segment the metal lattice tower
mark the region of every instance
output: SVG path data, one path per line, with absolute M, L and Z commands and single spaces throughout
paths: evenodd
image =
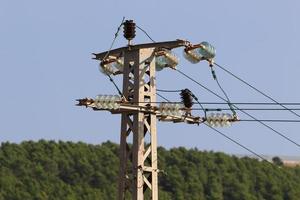
M 146 102 L 156 102 L 155 54 L 161 48 L 166 48 L 170 49 L 186 45 L 186 41 L 180 40 L 175 41 L 143 44 L 137 45 L 130 45 L 127 47 L 111 50 L 109 54 L 116 57 L 120 54 L 124 56 L 123 81 L 123 94 L 126 101 L 123 108 L 116 111 L 111 111 L 113 114 L 118 113 L 122 114 L 121 121 L 120 152 L 120 162 L 118 194 L 118 199 L 121 200 L 125 199 L 127 191 L 131 193 L 134 200 L 143 200 L 145 192 L 149 189 L 151 192 L 151 200 L 158 200 L 158 179 L 157 156 L 157 138 L 156 125 L 157 117 L 163 121 L 174 121 L 176 118 L 165 116 L 163 118 L 157 110 L 159 109 Z M 177 118 L 178 122 L 189 121 L 192 123 L 199 123 L 199 118 L 195 119 L 189 116 L 184 119 L 181 117 Z M 97 60 L 102 60 L 108 52 L 104 52 L 99 54 L 95 54 Z M 89 107 L 93 107 L 92 103 Z
M 148 188 L 151 190 L 152 200 L 158 200 L 157 165 L 157 146 L 156 123 L 156 113 L 151 113 L 137 112 L 135 113 L 122 113 L 122 118 L 120 144 L 120 163 L 118 199 L 125 199 L 125 193 L 127 189 L 132 190 L 133 199 L 143 199 L 145 189 Z M 156 102 L 155 67 L 154 48 L 148 48 L 146 49 L 139 49 L 131 51 L 126 51 L 124 55 L 123 89 L 123 93 L 126 99 L 133 103 L 137 101 L 136 105 L 141 106 L 145 106 L 145 103 L 139 103 L 142 102 Z M 132 147 L 127 143 L 132 139 Z M 149 141 L 145 140 L 149 135 Z
M 198 124 L 204 122 L 221 124 L 225 122 L 234 121 L 234 119 L 227 118 L 221 119 L 213 117 L 208 119 L 192 116 L 189 108 L 177 107 L 172 104 L 168 105 L 162 103 L 160 107 L 152 104 L 156 101 L 156 79 L 155 75 L 156 69 L 156 60 L 158 56 L 164 56 L 171 61 L 162 68 L 175 68 L 177 63 L 172 61 L 170 52 L 173 48 L 184 47 L 187 55 L 187 59 L 198 62 L 202 59 L 199 55 L 192 51 L 196 48 L 204 48 L 202 44 L 192 46 L 190 42 L 183 40 L 179 40 L 163 42 L 132 45 L 131 41 L 135 36 L 135 25 L 132 20 L 127 20 L 124 24 L 124 37 L 129 41 L 127 46 L 96 54 L 94 59 L 99 60 L 104 65 L 121 57 L 124 58 L 123 67 L 115 71 L 110 68 L 106 70 L 113 75 L 123 75 L 123 98 L 116 97 L 112 95 L 105 95 L 101 97 L 93 99 L 88 98 L 78 99 L 79 103 L 76 105 L 89 107 L 95 110 L 105 110 L 109 111 L 113 114 L 121 114 L 120 154 L 119 182 L 118 183 L 118 200 L 125 200 L 129 192 L 134 200 L 143 200 L 146 193 L 150 195 L 152 200 L 158 200 L 158 189 L 157 144 L 157 134 L 156 125 L 157 119 L 161 121 L 177 122 L 183 122 L 191 124 Z

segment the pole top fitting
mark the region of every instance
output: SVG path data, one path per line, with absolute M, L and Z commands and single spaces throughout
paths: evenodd
M 134 20 L 126 20 L 124 23 L 124 36 L 128 41 L 129 46 L 131 41 L 136 35 L 135 34 L 135 32 L 136 24 L 132 21 Z

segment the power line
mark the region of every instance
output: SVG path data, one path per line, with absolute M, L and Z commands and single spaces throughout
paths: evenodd
M 290 142 L 294 144 L 298 147 L 300 147 L 300 144 L 299 144 L 283 134 L 261 121 L 260 121 L 250 114 L 245 111 L 244 111 L 240 109 L 235 105 L 233 104 L 234 107 L 242 112 L 254 120 L 258 122 L 264 126 L 271 130 L 278 135 Z M 177 69 L 174 69 L 184 76 L 195 83 L 203 88 L 216 96 L 224 101 L 228 103 L 227 100 L 222 97 L 216 93 L 211 90 L 200 83 L 183 72 Z
M 255 106 L 265 105 L 269 106 L 273 105 L 277 105 L 278 104 L 268 103 L 258 103 L 260 102 L 254 103 L 249 103 L 245 102 L 243 103 L 239 102 L 241 103 L 232 103 L 230 104 L 241 105 L 257 105 Z M 282 108 L 238 108 L 242 110 L 276 110 L 283 111 L 287 109 Z M 193 102 L 194 104 L 211 105 L 228 105 L 227 103 L 217 102 Z M 130 103 L 147 103 L 151 104 L 164 103 L 164 101 L 152 101 L 150 102 L 146 101 L 143 101 L 139 102 L 127 102 Z M 212 109 L 225 110 L 232 110 L 229 108 L 206 108 L 210 110 Z M 182 102 L 179 101 L 170 101 L 168 102 L 172 104 L 177 104 Z M 284 103 L 282 104 L 296 105 L 300 105 L 300 104 L 296 103 Z M 295 110 L 300 110 L 300 108 L 290 108 L 288 109 Z M 192 108 L 192 110 L 195 109 L 193 110 L 202 109 L 200 108 Z M 234 108 L 232 109 L 237 110 L 239 110 L 235 108 Z
M 203 105 L 199 102 L 197 96 L 196 98 L 194 94 L 194 97 L 195 101 L 199 104 L 201 108 L 204 112 L 205 118 L 207 118 L 207 109 L 205 109 Z
M 244 80 L 240 78 L 234 74 L 217 63 L 215 63 L 213 64 L 219 67 L 219 68 L 223 70 L 229 74 L 242 82 L 250 87 L 264 96 L 268 98 L 274 102 L 287 110 L 297 116 L 300 117 L 300 115 L 295 112 L 277 101 L 271 97 L 255 87 L 250 84 Z M 234 115 L 235 113 L 234 109 L 232 109 L 232 106 L 229 98 L 227 94 L 219 82 L 215 73 L 211 65 L 211 70 L 213 77 L 216 81 L 223 94 L 224 94 L 227 100 L 227 103 L 233 113 Z M 140 27 L 136 25 L 136 27 L 142 31 L 152 42 L 156 42 L 157 41 L 153 40 L 151 36 L 145 30 Z M 175 92 L 176 90 L 173 91 L 169 90 L 170 91 L 165 90 L 161 90 L 161 92 Z M 199 104 L 202 106 L 200 102 Z M 157 91 L 159 91 L 158 89 Z M 123 19 L 124 21 L 124 18 Z
M 240 108 L 240 110 L 256 111 L 283 111 L 287 109 L 282 108 Z M 208 111 L 221 111 L 232 110 L 229 108 L 207 108 L 204 110 Z M 190 110 L 203 110 L 202 108 L 193 108 Z M 300 110 L 300 108 L 289 108 L 292 110 Z M 239 110 L 234 108 L 233 108 L 235 110 Z M 172 103 L 171 101 L 170 103 Z
M 243 145 L 230 137 L 220 131 L 213 127 L 208 125 L 209 124 L 204 123 L 205 125 L 213 130 L 217 133 L 229 140 L 234 143 L 246 150 L 252 154 L 256 156 L 264 161 L 268 162 L 269 164 L 270 162 L 261 156 L 260 155 L 249 148 Z
M 189 89 L 185 89 L 183 90 L 182 90 L 180 95 L 182 95 L 182 94 L 185 90 L 189 95 L 190 96 L 198 103 L 204 112 L 204 115 L 206 119 L 207 117 L 207 112 L 203 105 L 199 102 L 198 98 L 195 96 L 193 92 L 192 93 Z M 193 105 L 193 102 L 190 103 L 192 103 L 191 106 Z M 191 109 L 191 107 L 188 108 Z
M 152 39 L 148 33 L 143 29 L 137 25 L 135 26 L 144 33 L 151 41 L 155 43 L 156 41 Z
M 283 111 L 287 109 L 281 108 L 237 108 L 232 108 L 235 110 L 259 111 Z M 166 98 L 160 94 L 157 95 L 161 97 L 161 98 L 165 100 L 165 101 L 160 101 L 152 102 L 148 101 L 132 102 L 128 102 L 126 103 L 134 104 L 141 103 L 154 104 L 165 103 L 166 100 L 168 103 L 172 104 L 176 104 L 181 103 L 183 102 L 176 102 L 167 100 L 167 98 Z M 191 108 L 191 110 L 195 110 L 214 111 L 229 111 L 232 109 L 228 108 Z M 216 104 L 214 103 L 205 102 L 203 103 L 199 102 L 194 102 L 194 104 Z M 300 108 L 289 108 L 292 110 L 300 110 Z M 226 103 L 222 103 L 222 104 L 226 104 L 227 105 Z M 234 104 L 236 103 L 231 103 Z
M 111 44 L 109 49 L 102 60 L 104 60 L 108 57 L 106 56 L 109 56 L 111 49 L 112 49 L 115 42 L 117 38 L 121 28 L 122 27 L 124 23 L 125 17 L 123 17 L 121 22 L 117 29 L 116 34 L 115 32 L 114 37 Z
M 157 89 L 157 91 L 162 92 L 171 92 L 169 93 L 177 92 L 181 92 L 181 90 L 167 90 L 161 89 Z
M 123 17 L 121 22 L 119 26 L 118 27 L 113 39 L 109 49 L 102 60 L 102 61 L 106 59 L 108 57 L 111 50 L 112 49 L 115 42 L 117 38 L 121 28 L 124 22 L 125 18 L 126 17 Z M 107 76 L 109 79 L 113 84 L 117 90 L 120 96 L 124 96 L 119 88 L 113 79 L 109 74 L 104 72 Z
M 195 94 L 190 91 L 189 89 L 184 89 L 187 90 L 188 90 L 190 95 L 191 95 L 191 96 L 200 106 L 204 112 L 205 117 L 205 119 L 207 115 L 206 110 L 204 107 L 195 95 Z M 164 92 L 172 93 L 177 92 L 183 93 L 182 92 L 185 90 L 167 90 L 157 89 L 157 91 Z
M 123 97 L 123 95 L 121 91 L 118 86 L 117 86 L 115 82 L 112 78 L 107 72 L 106 75 L 107 75 L 109 79 L 113 84 L 117 90 L 120 96 Z
M 218 130 L 205 123 L 202 124 L 204 124 L 208 127 L 215 131 L 217 133 L 234 143 L 241 147 L 242 148 L 246 150 L 252 154 L 256 156 L 264 161 L 268 162 L 269 164 L 270 162 L 261 156 L 257 153 L 252 150 L 239 142 L 235 140 Z M 157 93 L 157 95 L 169 102 L 171 102 L 168 99 Z
M 269 105 L 267 106 L 272 105 L 279 105 L 276 103 L 260 102 L 233 102 L 235 103 L 231 102 L 232 104 L 239 105 Z M 201 104 L 206 104 L 210 105 L 208 104 L 223 105 L 228 103 L 218 102 L 201 102 Z M 279 104 L 286 105 L 300 106 L 300 103 L 296 102 L 290 102 L 292 103 L 285 102 L 283 103 L 281 103 Z M 286 110 L 285 108 L 284 110 Z
M 235 103 L 231 102 L 232 104 L 239 105 L 256 105 L 261 106 L 259 105 L 264 105 L 268 106 L 277 105 L 276 103 L 272 103 L 256 102 L 239 102 Z M 201 104 L 208 105 L 228 105 L 227 103 L 219 102 L 200 102 Z M 282 103 L 280 104 L 289 105 L 300 106 L 300 103 Z M 154 102 L 147 102 L 150 103 L 164 103 L 161 101 L 156 101 Z M 285 110 L 287 109 L 279 108 L 273 108 L 276 109 L 281 110 Z M 169 103 L 179 103 L 181 102 L 173 101 L 171 102 Z M 292 110 L 296 110 L 299 108 L 289 108 Z M 144 102 L 132 102 L 135 103 L 146 103 Z M 196 102 L 194 102 L 194 104 L 199 104 Z
M 300 120 L 293 120 L 277 119 L 259 119 L 259 121 L 266 122 L 280 122 L 278 123 L 282 122 L 286 122 L 289 123 L 289 122 L 293 123 L 296 122 L 300 122 Z M 238 121 L 247 122 L 255 122 L 258 120 L 245 119 L 241 119 Z
M 238 80 L 242 82 L 248 86 L 264 96 L 274 102 L 278 105 L 284 108 L 288 111 L 299 117 L 300 117 L 300 115 L 295 112 L 291 110 L 287 107 L 280 103 L 270 96 L 258 89 L 252 85 L 241 78 L 237 76 L 231 72 L 220 65 L 216 63 L 214 63 L 215 65 L 232 76 Z
M 156 93 L 157 95 L 158 96 L 165 100 L 165 101 L 170 102 L 167 98 L 162 95 L 158 93 Z M 142 103 L 144 103 L 143 101 Z M 145 103 L 146 103 L 146 102 L 145 101 Z
M 229 98 L 227 94 L 219 82 L 216 74 L 214 68 L 213 70 L 213 66 L 210 66 L 213 78 L 217 83 L 218 86 L 225 96 L 227 100 L 229 108 L 230 108 L 234 116 L 235 114 L 236 116 L 236 113 L 232 106 Z

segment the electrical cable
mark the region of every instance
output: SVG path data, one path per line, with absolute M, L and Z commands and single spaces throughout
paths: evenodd
M 167 101 L 167 102 L 171 102 L 169 100 L 160 94 L 159 93 L 155 93 L 158 94 L 156 95 Z
M 241 147 L 242 148 L 246 150 L 252 154 L 256 156 L 262 160 L 272 164 L 272 163 L 267 160 L 261 156 L 260 155 L 249 148 L 233 139 L 220 131 L 212 127 L 205 123 L 202 124 L 204 124 L 213 130 L 217 133 L 234 143 Z M 164 97 L 158 93 L 156 94 L 165 100 L 169 102 L 171 102 L 171 101 Z
M 244 110 L 259 111 L 283 111 L 287 109 L 282 108 L 240 108 L 240 110 Z M 208 111 L 219 111 L 232 110 L 229 108 L 207 108 L 204 110 Z M 202 108 L 193 108 L 190 110 L 203 110 Z M 292 110 L 300 110 L 300 108 L 289 108 Z M 234 108 L 232 108 L 235 110 L 238 110 Z M 150 103 L 152 103 L 151 101 Z M 171 101 L 170 103 L 172 103 Z
M 236 113 L 232 106 L 229 98 L 227 94 L 219 82 L 215 71 L 213 68 L 213 66 L 210 66 L 213 78 L 217 83 L 218 86 L 226 98 L 228 103 L 229 108 L 230 108 L 232 113 L 233 113 L 234 116 L 236 116 Z
M 191 94 L 191 96 L 200 106 L 204 112 L 205 119 L 207 116 L 206 109 L 204 107 L 201 103 L 202 102 L 199 102 L 198 98 L 193 94 L 195 93 L 193 93 L 189 90 L 188 89 L 190 96 Z M 169 90 L 157 89 L 157 91 L 162 92 L 171 92 L 169 93 L 177 92 L 181 92 L 184 90 Z M 191 110 L 193 109 L 191 108 L 190 108 Z M 170 100 L 169 102 L 171 103 Z
M 137 25 L 135 26 L 144 33 L 152 42 L 156 43 L 156 41 L 152 39 L 148 33 L 143 29 Z
M 202 124 L 204 124 L 208 127 L 215 131 L 217 133 L 234 143 L 241 147 L 242 148 L 246 150 L 252 154 L 256 156 L 262 160 L 267 162 L 270 163 L 270 162 L 261 156 L 260 155 L 249 148 L 233 139 L 220 131 L 212 127 L 205 123 Z M 168 99 L 162 96 L 157 93 L 157 95 L 161 97 L 167 101 L 170 102 Z
M 227 95 L 219 83 L 216 77 L 216 80 L 220 88 L 224 94 L 226 96 L 227 100 L 223 98 L 214 92 L 210 90 L 184 73 L 177 69 L 175 70 L 177 71 L 186 77 L 212 93 L 223 100 L 226 101 L 230 108 L 231 108 L 231 104 Z M 277 131 L 271 127 L 260 121 L 251 115 L 244 111 L 238 108 L 237 106 L 233 105 L 234 107 L 250 117 L 255 121 L 260 123 L 266 127 L 272 130 L 279 135 L 287 140 L 300 147 L 300 145 L 281 133 Z M 273 99 L 267 95 L 266 95 L 257 89 L 241 79 L 234 75 L 235 74 L 229 73 L 232 75 L 249 86 L 273 101 L 277 104 L 280 105 L 286 109 L 290 111 L 300 117 L 298 114 L 290 110 L 289 109 Z M 123 24 L 125 18 L 123 16 L 123 19 L 121 25 L 119 26 L 112 43 L 110 48 L 105 57 L 107 57 L 118 35 L 120 28 Z M 139 29 L 153 42 L 155 42 L 145 30 L 138 26 L 135 26 Z M 108 75 L 108 76 L 118 90 L 119 93 L 121 93 L 117 86 L 114 82 L 112 78 Z M 167 101 L 170 102 L 168 99 L 157 93 L 158 96 Z M 230 72 L 216 63 L 214 64 L 219 67 L 225 71 Z M 227 139 L 233 140 L 223 134 Z M 197 102 L 198 104 L 202 106 L 200 102 Z M 257 154 L 254 155 L 258 156 L 263 159 L 262 157 L 261 157 Z M 208 126 L 213 129 L 215 128 Z M 214 129 L 217 131 L 219 130 Z M 239 143 L 234 142 L 237 144 Z M 256 152 L 251 152 L 254 153 Z
M 300 122 L 300 120 L 292 120 L 278 119 L 279 120 L 275 119 L 261 119 L 258 121 L 267 122 L 280 122 L 278 123 L 284 122 L 288 122 L 286 123 L 292 122 L 292 123 L 296 122 Z M 240 119 L 237 121 L 248 122 L 256 122 L 256 120 L 246 119 Z
M 233 104 L 234 107 L 248 116 L 254 120 L 258 122 L 264 126 L 271 130 L 278 135 L 290 142 L 294 144 L 298 147 L 300 147 L 300 144 L 299 144 L 291 139 L 268 125 L 263 122 L 260 121 L 250 114 L 245 111 L 244 111 L 240 109 L 235 105 Z M 227 100 L 222 97 L 216 93 L 211 90 L 200 83 L 183 72 L 177 69 L 174 69 L 184 76 L 190 80 L 203 88 L 216 96 L 224 101 L 228 103 Z
M 116 34 L 115 32 L 114 37 L 109 49 L 102 60 L 105 60 L 109 54 L 111 50 L 112 49 L 115 42 L 117 38 L 121 28 L 123 26 L 125 19 L 125 17 L 123 17 L 121 22 L 117 29 Z
M 241 81 L 247 85 L 252 88 L 266 97 L 270 99 L 278 105 L 289 111 L 299 117 L 300 117 L 298 114 L 285 106 L 272 98 L 256 88 L 240 78 L 235 75 L 218 64 L 217 63 L 213 63 L 217 66 L 234 77 Z M 236 114 L 235 109 L 233 109 L 232 104 L 227 94 L 219 82 L 215 72 L 213 69 L 213 66 L 211 66 L 211 71 L 213 75 L 213 77 L 216 81 L 223 94 L 224 94 L 227 100 L 227 103 L 230 108 L 230 109 L 235 116 Z M 155 43 L 156 41 L 152 39 L 152 38 L 144 29 L 137 25 L 135 26 L 144 33 L 151 41 Z M 157 89 L 157 91 L 164 92 L 178 92 L 178 90 L 161 90 Z M 196 100 L 198 104 L 203 108 L 202 103 L 201 103 Z M 163 98 L 163 99 L 167 100 L 164 98 Z M 124 18 L 123 19 L 124 21 Z M 206 113 L 205 114 L 206 116 Z
M 120 96 L 123 97 L 124 96 L 119 88 L 116 84 L 115 82 L 109 74 L 106 75 L 110 78 L 109 79 L 113 84 L 117 90 Z
M 197 97 L 191 92 L 191 94 L 194 99 L 200 106 L 204 112 L 204 116 L 206 120 L 207 118 L 207 111 L 201 103 L 199 102 Z
M 102 61 L 106 59 L 108 57 L 111 50 L 112 49 L 115 42 L 117 38 L 121 28 L 124 22 L 125 18 L 126 17 L 123 17 L 120 25 L 119 25 L 115 34 L 112 42 L 109 49 L 102 60 Z M 109 79 L 113 84 L 117 90 L 120 96 L 123 97 L 124 97 L 124 96 L 119 88 L 111 76 L 107 73 L 105 73 Z
M 168 90 L 160 89 L 156 89 L 157 91 L 162 92 L 181 92 L 181 90 Z
M 240 105 L 279 105 L 276 103 L 260 102 L 235 102 L 231 104 Z M 226 104 L 228 103 L 218 102 L 200 102 L 203 104 L 217 104 L 215 105 L 219 104 L 218 105 Z M 281 103 L 279 104 L 285 105 L 289 105 L 300 106 L 300 103 L 294 102 L 290 103 L 284 102 L 285 103 Z
M 217 133 L 221 135 L 227 139 L 241 147 L 251 153 L 264 161 L 268 162 L 269 164 L 270 162 L 261 156 L 257 153 L 245 146 L 233 139 L 220 131 L 215 128 L 208 125 L 209 124 L 204 123 L 205 125 L 213 130 Z
M 214 63 L 215 65 L 224 71 L 232 76 L 238 80 L 242 82 L 248 86 L 264 96 L 274 102 L 278 105 L 284 108 L 288 111 L 299 117 L 300 117 L 300 115 L 297 113 L 291 110 L 287 107 L 280 103 L 270 96 L 258 89 L 252 85 L 241 78 L 240 78 L 231 72 L 220 65 L 216 63 Z
M 241 103 L 232 103 L 230 104 L 241 105 L 259 105 L 257 106 L 264 105 L 278 105 L 273 103 L 268 103 L 250 102 L 251 103 L 243 102 L 245 103 L 239 102 Z M 201 104 L 206 105 L 228 105 L 227 103 L 217 102 L 200 102 Z M 287 110 L 283 108 L 253 108 L 253 109 L 254 110 L 261 110 L 259 109 L 266 110 Z M 163 101 L 153 101 L 149 102 L 134 102 L 137 103 L 154 103 L 152 104 L 159 103 L 163 103 Z M 283 103 L 281 104 L 294 105 L 300 105 L 299 103 Z M 170 103 L 181 103 L 178 101 L 170 101 Z M 292 110 L 300 110 L 300 108 L 289 108 Z M 247 110 L 248 108 L 240 108 L 242 110 Z M 195 102 L 193 103 L 197 104 L 199 103 Z M 228 109 L 226 108 L 221 108 L 224 109 Z M 236 110 L 238 109 L 233 108 Z M 248 109 L 252 109 L 252 108 L 250 108 Z

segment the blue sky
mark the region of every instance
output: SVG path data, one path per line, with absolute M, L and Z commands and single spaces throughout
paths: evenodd
M 1 93 L 0 106 L 0 141 L 20 142 L 24 140 L 34 140 L 45 139 L 81 141 L 97 144 L 109 140 L 119 144 L 120 116 L 112 115 L 108 112 L 97 112 L 74 106 L 76 98 L 93 97 L 99 94 L 116 94 L 115 89 L 105 76 L 99 73 L 97 61 L 91 59 L 91 53 L 106 51 L 109 47 L 114 34 L 123 16 L 129 19 L 134 19 L 138 25 L 144 28 L 157 41 L 163 41 L 179 39 L 186 39 L 194 43 L 208 41 L 216 47 L 217 51 L 216 61 L 281 102 L 300 102 L 299 86 L 300 62 L 299 50 L 300 38 L 300 2 L 295 0 L 240 1 L 236 0 L 220 1 L 123 1 L 119 0 L 105 1 L 41 1 L 33 0 L 23 1 L 0 1 L 0 89 Z M 175 146 L 196 147 L 203 150 L 223 151 L 229 153 L 247 153 L 246 151 L 213 132 L 205 126 L 166 123 L 158 122 L 158 144 L 167 148 Z M 299 155 L 300 148 L 288 142 L 257 123 L 242 122 L 220 130 L 260 154 L 287 155 Z M 220 101 L 216 97 L 208 93 L 172 70 L 165 70 L 157 74 L 157 83 L 159 89 L 177 89 L 190 88 L 201 101 Z M 269 102 L 265 98 L 251 90 L 223 72 L 217 69 L 218 78 L 233 102 Z M 179 69 L 189 74 L 211 89 L 221 94 L 211 76 L 208 66 L 205 62 L 195 65 L 191 64 L 182 57 L 182 48 L 174 51 L 179 56 L 180 62 Z M 270 124 L 275 128 L 300 144 L 299 124 L 285 124 Z M 250 112 L 258 118 L 298 119 L 288 112 L 264 112 Z M 151 42 L 139 30 L 134 43 Z M 121 33 L 114 47 L 125 46 L 126 42 Z M 178 95 L 165 94 L 171 100 L 178 100 Z M 117 84 L 121 85 L 121 77 L 116 77 Z M 241 114 L 241 118 L 247 118 Z

